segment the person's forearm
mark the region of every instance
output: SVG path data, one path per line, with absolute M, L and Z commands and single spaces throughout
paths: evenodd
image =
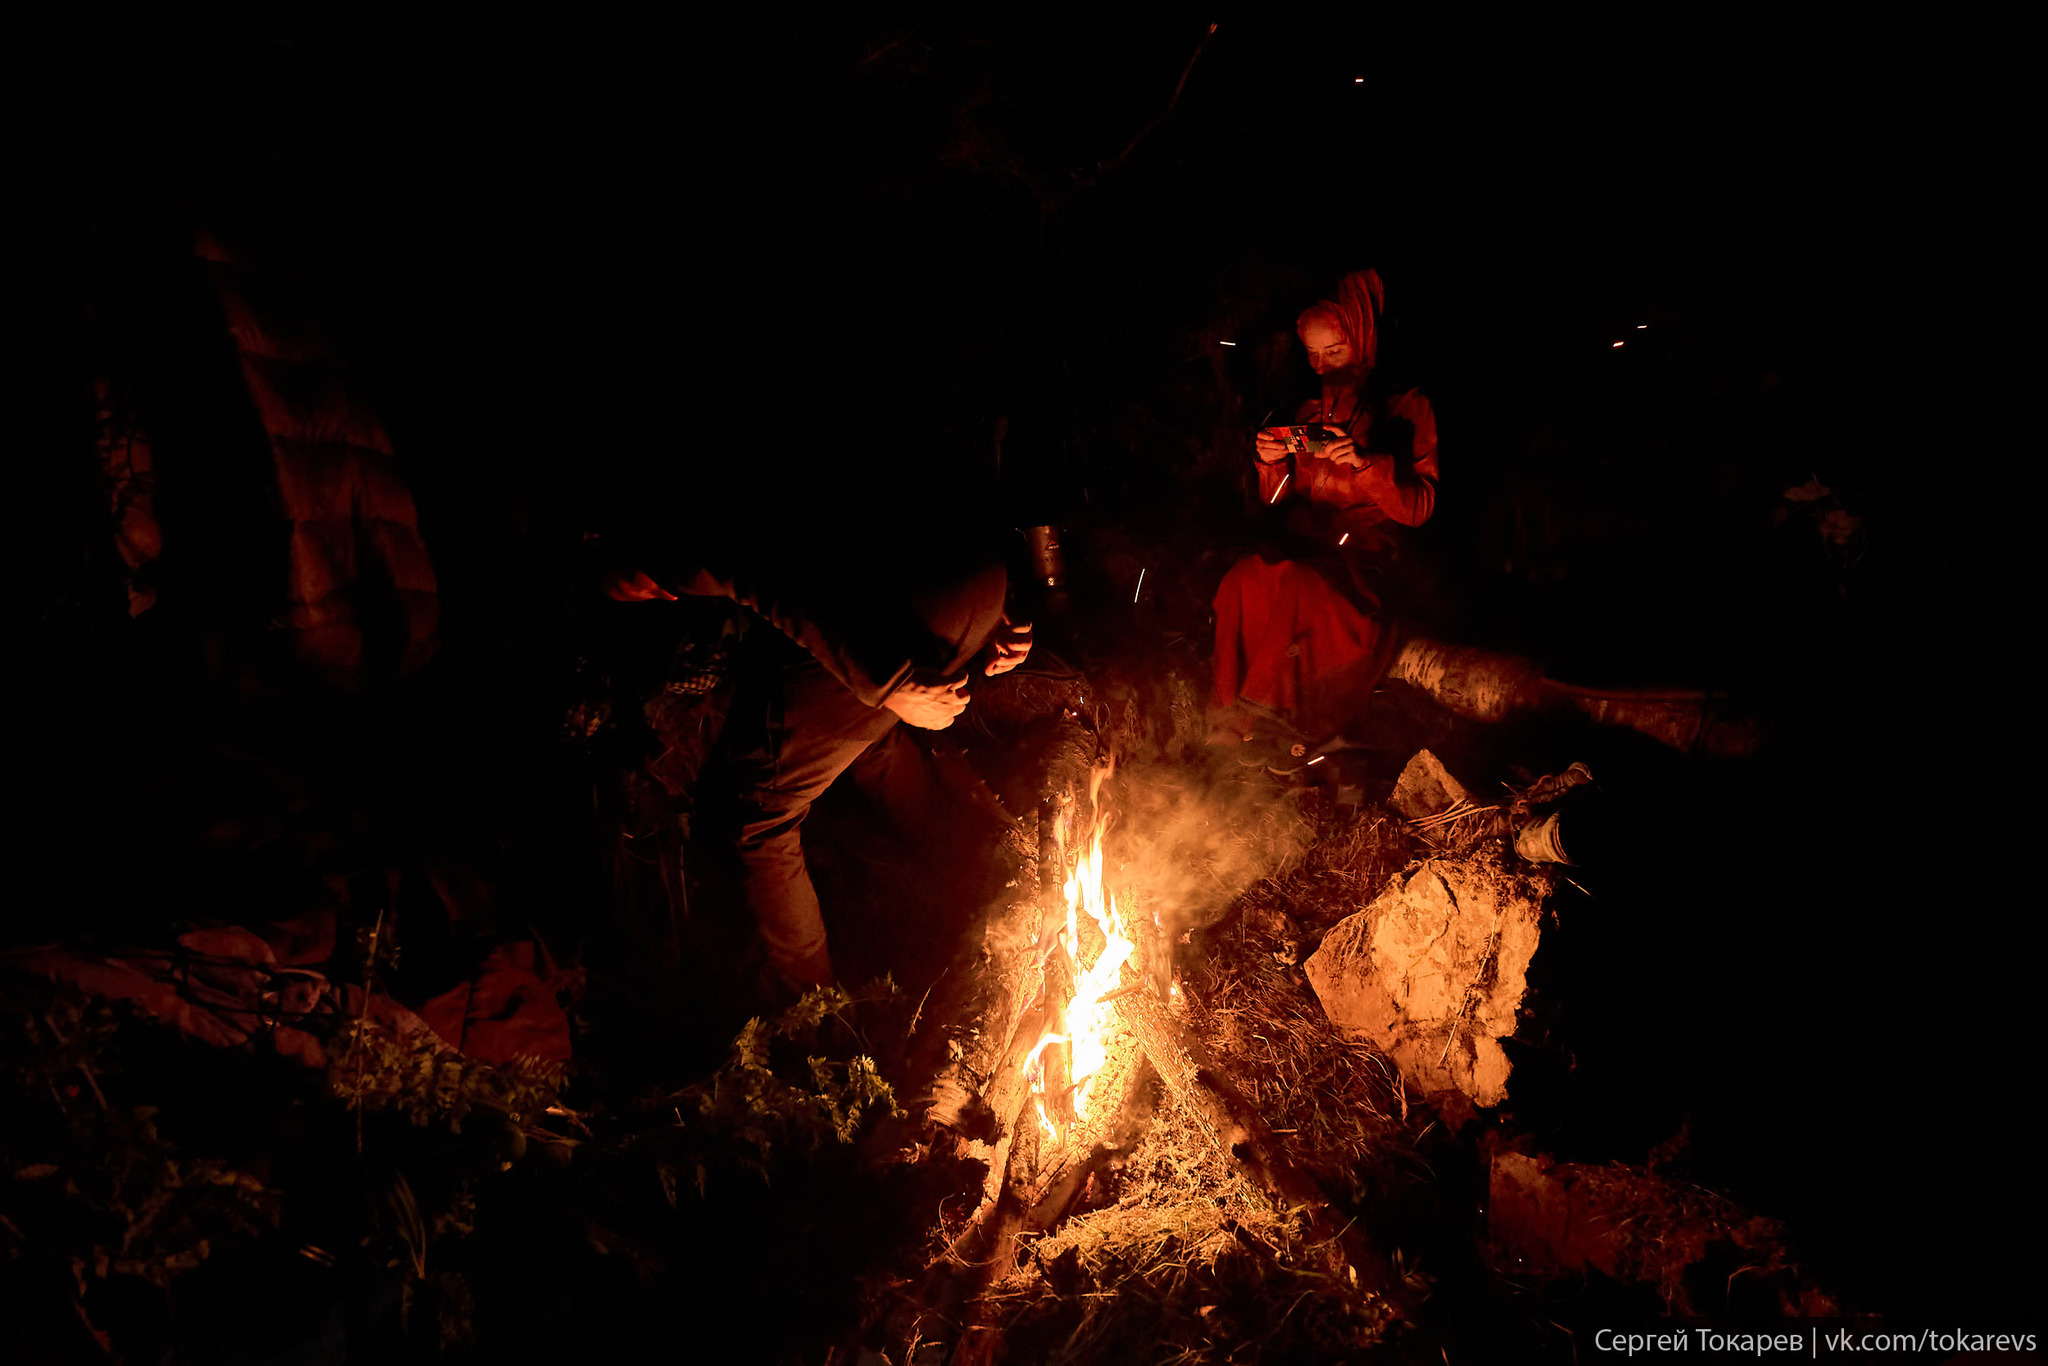
M 729 598 L 761 616 L 813 655 L 828 673 L 868 706 L 880 706 L 910 674 L 914 664 L 908 655 L 880 648 L 857 653 L 844 633 L 829 626 L 820 615 L 802 604 L 796 595 L 734 569 L 700 565 L 683 577 L 663 585 L 686 595 Z

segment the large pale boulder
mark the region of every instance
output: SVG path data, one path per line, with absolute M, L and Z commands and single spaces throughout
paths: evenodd
M 1498 1041 L 1512 1033 L 1526 987 L 1526 971 L 1539 941 L 1542 904 L 1551 887 L 1546 875 L 1511 870 L 1501 850 L 1490 845 L 1463 857 L 1432 859 L 1393 881 L 1370 905 L 1334 927 L 1304 968 L 1330 1019 L 1383 1051 L 1397 1064 L 1409 1088 L 1431 1097 L 1456 1092 L 1478 1106 L 1495 1106 L 1505 1099 L 1511 1066 Z

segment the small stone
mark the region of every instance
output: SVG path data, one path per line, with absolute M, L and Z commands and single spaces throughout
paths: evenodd
M 1447 810 L 1470 799 L 1470 793 L 1428 748 L 1417 751 L 1399 775 L 1390 798 L 1391 805 L 1408 820 L 1418 820 Z

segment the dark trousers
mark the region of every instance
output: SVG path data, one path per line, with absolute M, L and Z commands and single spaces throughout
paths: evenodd
M 787 657 L 743 674 L 728 725 L 728 772 L 735 788 L 741 895 L 781 974 L 800 983 L 823 983 L 833 978 L 822 914 L 805 862 L 800 833 L 812 803 L 849 768 L 859 768 L 855 778 L 895 820 L 915 819 L 917 803 L 906 779 L 914 766 L 900 752 L 910 746 L 893 712 L 864 705 L 806 653 L 776 650 Z M 910 811 L 890 809 L 906 803 Z
M 798 984 L 833 980 L 821 908 L 806 865 L 800 832 L 812 803 L 845 773 L 898 831 L 915 831 L 930 823 L 938 796 L 928 755 L 908 737 L 892 711 L 867 705 L 825 671 L 815 659 L 774 631 L 757 625 L 749 641 L 727 727 L 726 766 L 735 801 L 741 893 L 779 973 Z M 999 568 L 917 604 L 930 630 L 955 651 L 946 674 L 966 669 L 982 650 L 1001 615 L 1006 584 Z

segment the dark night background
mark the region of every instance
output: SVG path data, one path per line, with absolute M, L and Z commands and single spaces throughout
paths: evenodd
M 1693 1114 L 1700 1178 L 1779 1218 L 1851 1304 L 1994 1317 L 2033 1303 L 2041 1270 L 2030 991 L 2040 898 L 2001 771 L 2038 710 L 2010 647 L 2009 574 L 1936 572 L 2009 488 L 1966 421 L 1975 364 L 1937 297 L 1991 248 L 1958 246 L 1940 228 L 2000 120 L 1988 104 L 1936 118 L 1958 84 L 1949 54 L 1863 33 L 1712 15 L 1658 32 L 1583 26 L 1480 33 L 1257 10 L 1178 18 L 1035 10 L 1004 20 L 937 6 L 885 18 L 360 24 L 342 13 L 251 28 L 100 23 L 50 44 L 50 95 L 19 134 L 36 162 L 33 348 L 16 661 L 39 706 L 25 758 L 43 810 L 24 831 L 44 866 L 15 940 L 96 916 L 149 922 L 135 882 L 77 886 L 121 832 L 68 821 L 124 762 L 114 715 L 175 684 L 137 669 L 95 570 L 86 456 L 63 462 L 78 263 L 101 244 L 131 263 L 174 258 L 189 212 L 226 216 L 318 280 L 410 477 L 441 584 L 443 649 L 419 704 L 474 739 L 444 741 L 544 807 L 552 683 L 570 668 L 579 534 L 630 509 L 645 536 L 716 514 L 752 524 L 792 487 L 835 490 L 849 519 L 912 525 L 982 497 L 1012 526 L 1054 521 L 1185 541 L 1227 534 L 1244 496 L 1232 440 L 1309 388 L 1290 320 L 1346 271 L 1375 265 L 1388 285 L 1383 361 L 1435 401 L 1446 473 L 1428 544 L 1443 569 L 1445 628 L 1592 684 L 1680 683 L 1736 689 L 1770 718 L 1779 742 L 1750 769 L 1669 791 L 1650 846 L 1663 865 L 1578 990 L 1627 1043 L 1585 1067 L 1583 1103 L 1557 1145 L 1632 1161 Z M 1812 475 L 1863 523 L 1853 560 L 1771 513 Z

